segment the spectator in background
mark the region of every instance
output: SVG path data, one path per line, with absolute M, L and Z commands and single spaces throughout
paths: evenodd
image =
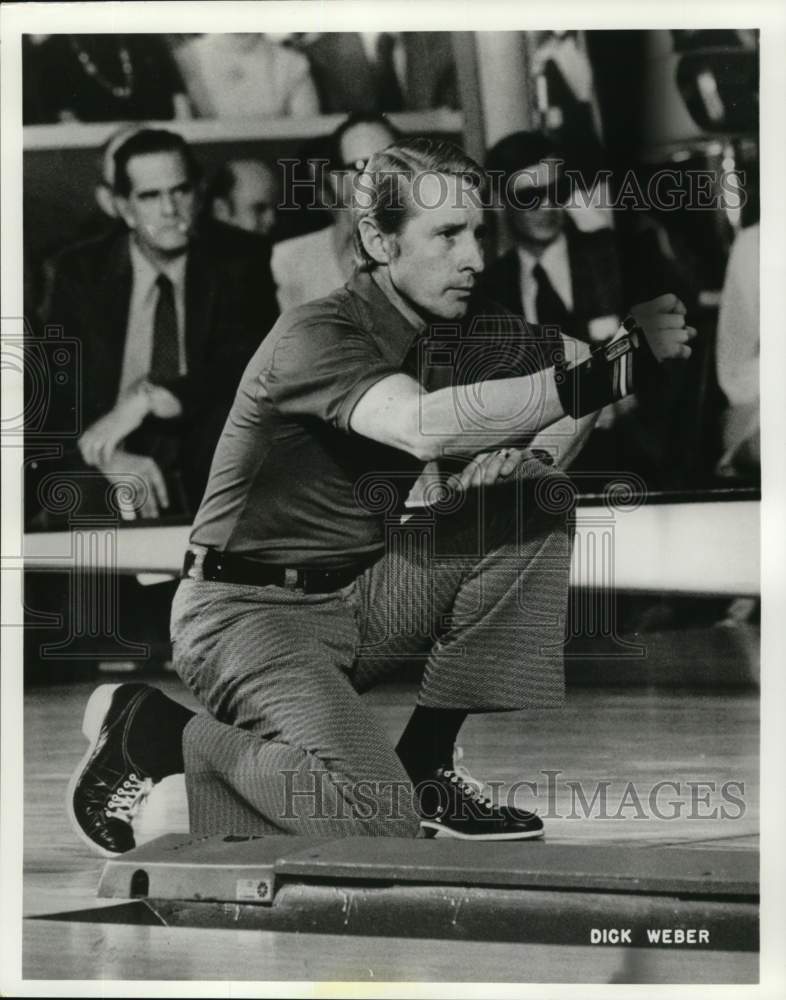
M 276 222 L 276 210 L 279 197 L 279 184 L 273 169 L 262 161 L 251 159 L 230 160 L 218 170 L 210 182 L 205 196 L 206 210 L 212 218 L 246 231 L 255 233 L 266 238 L 271 238 Z
M 198 116 L 206 118 L 250 118 L 318 115 L 319 103 L 306 58 L 296 51 L 268 41 L 263 34 L 235 33 L 231 34 L 206 34 L 186 41 L 175 48 L 175 55 L 186 84 L 191 102 Z
M 556 161 L 564 160 L 564 153 L 544 134 L 520 131 L 502 138 L 488 154 L 487 169 L 497 174 L 503 196 L 507 185 L 512 197 L 503 197 L 503 211 L 514 246 L 488 267 L 483 279 L 487 294 L 531 323 L 557 325 L 577 339 L 599 344 L 616 333 L 624 300 L 616 239 L 604 215 L 581 205 L 580 194 L 571 210 L 562 207 L 562 172 Z
M 760 474 L 759 358 L 759 223 L 739 231 L 731 249 L 722 294 L 718 321 L 716 347 L 716 367 L 718 382 L 728 404 L 721 416 L 723 451 L 717 470 L 720 475 L 758 481 Z
M 357 113 L 344 120 L 330 138 L 327 149 L 329 161 L 328 186 L 333 224 L 320 230 L 277 243 L 273 248 L 272 269 L 278 292 L 278 302 L 282 311 L 326 295 L 347 281 L 354 270 L 354 255 L 351 204 L 354 181 L 371 156 L 396 140 L 398 132 L 387 119 L 374 113 Z
M 140 34 L 93 34 L 89 35 L 49 35 L 36 48 L 25 53 L 26 58 L 34 58 L 38 76 L 37 113 L 42 121 L 80 121 L 93 122 L 139 120 L 168 120 L 191 116 L 181 76 L 161 36 Z
M 352 33 L 332 32 L 319 35 L 304 46 L 318 92 L 322 112 L 389 112 L 459 106 L 450 32 L 374 32 Z
M 244 366 L 275 320 L 277 312 L 266 244 L 215 221 L 196 231 L 197 169 L 191 150 L 180 136 L 163 130 L 142 129 L 125 141 L 115 153 L 114 200 L 125 227 L 65 251 L 57 263 L 48 322 L 63 327 L 66 337 L 78 339 L 81 347 L 81 413 L 84 430 L 78 441 L 78 453 L 66 443 L 65 463 L 71 470 L 95 469 L 101 497 L 100 482 L 133 485 L 126 516 L 158 517 L 166 512 L 189 516 L 199 502 L 215 444 Z M 73 416 L 62 414 L 60 406 L 77 406 L 75 399 L 55 400 L 50 421 L 54 434 L 59 426 L 73 426 Z
M 664 270 L 649 259 L 637 259 L 631 267 L 623 266 L 614 229 L 609 228 L 608 214 L 584 203 L 581 190 L 566 186 L 562 169 L 566 152 L 545 134 L 521 131 L 502 138 L 488 153 L 487 169 L 494 174 L 513 247 L 488 266 L 480 282 L 485 294 L 532 323 L 559 327 L 572 336 L 595 347 L 617 334 L 626 301 L 646 300 L 658 296 Z M 572 466 L 572 474 L 581 474 L 583 488 L 602 489 L 608 477 L 618 470 L 639 474 L 650 488 L 661 488 L 669 482 L 675 457 L 665 430 L 650 426 L 657 416 L 658 402 L 643 391 L 639 397 L 628 397 L 604 408 L 586 445 Z

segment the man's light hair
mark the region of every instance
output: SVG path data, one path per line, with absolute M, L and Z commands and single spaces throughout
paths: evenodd
M 360 233 L 360 222 L 364 219 L 373 219 L 380 231 L 387 235 L 394 235 L 400 232 L 411 213 L 413 204 L 413 184 L 418 175 L 431 174 L 457 176 L 466 179 L 473 190 L 479 193 L 485 185 L 486 176 L 481 166 L 454 144 L 445 141 L 418 137 L 399 141 L 374 154 L 369 161 L 364 172 L 357 178 L 353 200 L 353 233 L 356 264 L 360 270 L 370 271 L 379 265 L 364 248 Z

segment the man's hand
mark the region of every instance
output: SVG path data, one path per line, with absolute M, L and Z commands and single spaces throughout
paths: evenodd
M 117 450 L 110 459 L 98 465 L 100 471 L 117 489 L 117 502 L 123 520 L 133 520 L 137 517 L 156 518 L 160 516 L 161 508 L 169 507 L 169 499 L 164 477 L 156 462 L 151 457 Z
M 140 392 L 130 392 L 123 395 L 113 409 L 93 423 L 81 436 L 78 441 L 78 447 L 85 462 L 89 465 L 100 467 L 111 460 L 118 445 L 140 425 L 149 411 L 149 406 L 146 396 Z
M 507 448 L 498 450 L 481 453 L 475 456 L 460 473 L 450 477 L 446 484 L 451 490 L 464 491 L 473 486 L 491 485 L 501 479 L 505 479 L 513 473 L 525 454 L 523 450 L 512 448 Z
M 696 335 L 696 329 L 685 325 L 685 305 L 674 295 L 670 293 L 659 296 L 655 299 L 632 307 L 631 314 L 642 329 L 652 352 L 658 362 L 670 359 L 688 359 L 691 355 L 691 348 L 687 345 Z

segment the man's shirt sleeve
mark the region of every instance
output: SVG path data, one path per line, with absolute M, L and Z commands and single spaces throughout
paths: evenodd
M 383 357 L 370 339 L 348 321 L 337 317 L 328 321 L 322 320 L 302 320 L 281 334 L 274 348 L 270 364 L 263 376 L 264 387 L 269 398 L 278 411 L 288 416 L 317 418 L 343 431 L 350 431 L 349 422 L 354 407 L 369 388 L 382 379 L 401 370 Z

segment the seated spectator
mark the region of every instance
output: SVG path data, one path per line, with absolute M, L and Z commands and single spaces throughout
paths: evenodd
M 307 61 L 301 53 L 268 41 L 263 34 L 235 33 L 231 34 L 206 34 L 186 41 L 175 49 L 175 55 L 186 83 L 190 99 L 197 115 L 207 118 L 250 118 L 318 115 L 319 104 Z
M 272 268 L 278 292 L 278 301 L 281 311 L 326 295 L 348 280 L 354 268 L 353 232 L 351 211 L 352 187 L 355 179 L 372 155 L 395 141 L 398 133 L 389 121 L 380 115 L 359 113 L 344 120 L 330 138 L 328 145 L 329 172 L 327 179 L 333 224 L 320 230 L 277 243 L 273 247 Z
M 631 268 L 623 267 L 615 231 L 609 228 L 607 214 L 583 203 L 580 191 L 566 187 L 561 170 L 566 154 L 552 139 L 541 133 L 518 132 L 502 138 L 488 154 L 487 167 L 503 197 L 502 206 L 513 247 L 486 268 L 480 283 L 486 294 L 531 323 L 559 327 L 572 336 L 596 346 L 617 334 L 626 302 L 650 300 L 663 291 L 659 284 L 666 270 L 637 253 L 637 263 Z M 664 431 L 652 432 L 650 411 L 658 411 L 657 403 L 642 392 L 640 400 L 630 397 L 604 409 L 583 451 L 572 465 L 572 473 L 582 477 L 580 484 L 584 489 L 602 489 L 608 477 L 618 470 L 637 473 L 650 488 L 662 488 L 670 481 L 672 460 Z M 636 274 L 626 283 L 630 271 Z
M 273 169 L 261 160 L 247 159 L 230 160 L 218 170 L 209 184 L 205 197 L 206 209 L 209 215 L 218 221 L 270 239 L 276 223 L 276 211 L 279 198 L 279 184 Z
M 591 221 L 580 228 L 575 219 L 583 209 L 576 208 L 569 212 L 560 204 L 558 160 L 564 159 L 560 149 L 544 134 L 530 132 L 516 132 L 501 139 L 488 154 L 487 168 L 499 176 L 502 192 L 507 187 L 516 191 L 502 203 L 513 246 L 509 251 L 488 266 L 483 278 L 487 294 L 533 323 L 557 325 L 577 339 L 598 343 L 610 338 L 618 329 L 623 301 L 623 294 L 616 239 L 605 218 L 590 207 L 585 211 Z
M 126 516 L 158 517 L 167 512 L 189 516 L 199 502 L 215 444 L 245 364 L 274 322 L 277 312 L 266 243 L 213 221 L 196 231 L 196 167 L 191 150 L 178 134 L 145 128 L 127 139 L 115 153 L 114 199 L 124 227 L 65 251 L 57 262 L 48 320 L 81 345 L 81 369 L 73 376 L 80 382 L 82 431 L 75 448 L 65 440 L 63 466 L 74 471 L 95 470 L 93 480 L 102 499 L 109 484 L 131 483 L 133 490 L 126 497 Z M 48 427 L 56 438 L 58 427 L 73 426 L 76 397 L 54 396 Z M 85 494 L 87 508 L 96 500 Z M 40 462 L 39 476 L 49 471 Z
M 190 116 L 181 76 L 161 36 L 138 34 L 93 34 L 89 35 L 51 35 L 36 48 L 35 57 L 38 75 L 38 113 L 44 121 L 88 121 L 168 120 Z
M 304 46 L 318 91 L 322 112 L 389 112 L 459 106 L 450 32 L 374 32 L 352 33 L 332 32 L 319 35 Z
M 716 347 L 716 367 L 718 382 L 728 404 L 721 416 L 723 451 L 717 470 L 720 475 L 758 481 L 760 470 L 759 361 L 759 223 L 739 231 L 731 249 L 722 294 L 718 321 Z

